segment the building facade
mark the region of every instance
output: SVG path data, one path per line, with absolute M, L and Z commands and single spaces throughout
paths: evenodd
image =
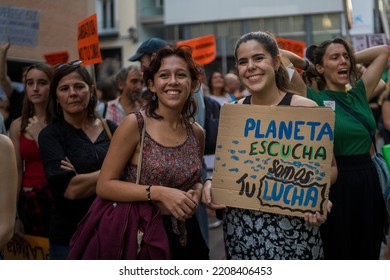
M 37 13 L 39 22 L 36 44 L 24 46 L 19 44 L 12 44 L 8 52 L 8 73 L 12 80 L 16 81 L 20 81 L 23 67 L 32 63 L 45 61 L 44 55 L 58 52 L 67 51 L 69 55 L 69 61 L 78 60 L 77 35 L 77 31 L 78 23 L 84 19 L 95 13 L 97 14 L 99 37 L 101 52 L 103 59 L 102 65 L 96 65 L 97 70 L 97 74 L 104 72 L 111 74 L 118 70 L 127 62 L 127 58 L 136 50 L 138 39 L 136 32 L 136 0 L 89 0 L 85 1 L 75 0 L 2 0 L 0 4 L 0 9 L 7 12 L 6 8 L 12 8 L 12 10 L 30 10 Z M 7 33 L 3 30 L 10 27 L 3 24 L 0 28 L 0 43 L 7 39 L 2 34 Z M 13 18 L 11 14 L 3 14 L 3 19 Z M 2 17 L 0 13 L 0 21 Z M 99 71 L 99 68 L 104 69 Z
M 339 36 L 344 36 L 352 41 L 356 35 L 361 39 L 368 34 L 384 33 L 388 40 L 387 8 L 389 0 L 315 0 L 311 1 L 303 0 L 210 0 L 90 0 L 86 1 L 72 0 L 63 1 L 57 0 L 2 0 L 0 6 L 21 7 L 39 11 L 39 28 L 37 45 L 33 47 L 13 45 L 9 51 L 10 73 L 12 77 L 17 79 L 21 69 L 16 75 L 12 70 L 20 68 L 15 66 L 17 62 L 28 63 L 44 60 L 44 54 L 57 52 L 65 50 L 69 52 L 69 60 L 78 59 L 77 46 L 77 23 L 94 13 L 97 13 L 100 46 L 103 62 L 96 66 L 97 77 L 111 75 L 124 66 L 131 64 L 127 59 L 133 54 L 141 42 L 151 37 L 161 37 L 172 43 L 214 33 L 217 44 L 217 56 L 214 62 L 205 66 L 206 73 L 216 70 L 226 73 L 234 68 L 233 50 L 235 41 L 246 32 L 259 30 L 270 31 L 277 37 L 304 42 L 308 45 Z M 347 13 L 351 8 L 356 13 Z

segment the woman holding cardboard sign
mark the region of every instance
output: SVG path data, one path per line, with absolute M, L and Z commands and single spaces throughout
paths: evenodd
M 289 216 L 258 211 L 227 207 L 224 212 L 224 232 L 226 255 L 227 259 L 322 259 L 323 255 L 322 243 L 318 226 L 325 221 L 318 212 L 314 214 L 305 214 L 305 218 Z M 239 78 L 252 95 L 243 99 L 237 103 L 252 105 L 282 105 L 312 107 L 318 106 L 312 101 L 289 92 L 289 77 L 286 69 L 282 64 L 277 44 L 273 37 L 269 34 L 264 32 L 252 32 L 242 36 L 236 44 L 235 51 L 236 62 Z M 203 202 L 213 209 L 220 209 L 224 206 L 213 203 L 211 197 L 211 181 L 207 180 L 205 184 L 203 195 Z M 333 168 L 331 181 L 335 181 L 337 168 Z
M 325 88 L 320 88 L 320 92 L 316 92 L 312 89 L 303 85 L 301 92 L 305 93 L 309 98 L 314 100 L 321 106 L 331 107 L 336 112 L 334 151 L 338 166 L 339 174 L 337 182 L 330 191 L 330 199 L 334 205 L 326 223 L 320 228 L 324 244 L 325 259 L 378 259 L 380 255 L 386 212 L 377 174 L 371 159 L 371 154 L 374 147 L 367 129 L 354 115 L 359 115 L 375 132 L 376 126 L 374 117 L 367 101 L 371 98 L 385 68 L 388 57 L 388 46 L 377 46 L 354 53 L 348 42 L 341 38 L 336 39 L 324 41 L 319 45 L 313 47 L 313 60 L 314 66 L 308 67 L 314 69 L 323 83 Z M 303 59 L 283 50 L 283 55 L 287 56 L 296 67 L 303 67 L 308 64 Z M 360 77 L 356 66 L 357 62 L 366 65 L 367 69 Z

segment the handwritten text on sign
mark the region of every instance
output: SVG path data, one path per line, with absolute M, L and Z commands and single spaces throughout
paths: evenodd
M 216 57 L 216 45 L 215 36 L 212 34 L 208 35 L 206 35 L 201 37 L 193 38 L 188 40 L 177 42 L 177 46 L 187 46 L 191 47 L 193 59 L 199 64 L 204 65 L 208 64 L 214 61 Z
M 38 42 L 38 37 L 40 21 L 40 11 L 36 10 L 18 7 L 4 6 L 0 6 L 0 43 L 5 42 L 9 40 L 12 45 L 19 45 L 31 47 L 36 47 Z
M 83 65 L 89 65 L 96 64 L 102 62 L 102 59 L 100 51 L 98 32 L 97 25 L 97 18 L 95 13 L 93 15 L 85 19 L 78 24 L 78 45 L 79 59 L 83 61 Z
M 229 206 L 297 216 L 302 216 L 307 212 L 313 213 L 317 211 L 324 215 L 330 184 L 330 171 L 333 152 L 333 140 L 334 114 L 329 108 L 311 108 L 280 106 L 262 106 L 229 104 L 222 107 L 219 126 L 213 176 L 213 197 L 216 202 Z
M 48 238 L 40 237 L 38 236 L 26 235 L 24 236 L 25 240 L 22 242 L 15 238 L 10 241 L 6 245 L 3 250 L 5 259 L 10 260 L 47 260 L 49 257 L 49 242 Z

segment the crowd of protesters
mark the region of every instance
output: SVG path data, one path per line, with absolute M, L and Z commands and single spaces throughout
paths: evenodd
M 22 89 L 14 87 L 7 73 L 7 52 L 11 46 L 9 42 L 0 44 L 0 81 L 3 92 L 0 115 L 1 184 L 0 247 L 12 239 L 16 242 L 23 242 L 25 234 L 49 238 L 49 259 L 68 259 L 76 231 L 83 220 L 87 218 L 92 205 L 99 199 L 120 203 L 154 202 L 151 209 L 161 224 L 159 237 L 166 242 L 169 253 L 165 255 L 172 259 L 209 259 L 209 249 L 207 211 L 219 211 L 223 231 L 226 259 L 369 259 L 390 258 L 390 243 L 381 257 L 382 243 L 386 243 L 388 219 L 375 169 L 371 161 L 373 146 L 365 128 L 334 103 L 344 102 L 368 121 L 372 128 L 380 132 L 376 135 L 387 142 L 390 120 L 386 107 L 390 97 L 390 82 L 381 80 L 382 74 L 387 70 L 388 46 L 372 47 L 356 53 L 347 41 L 341 38 L 326 41 L 309 47 L 305 59 L 279 47 L 271 33 L 259 31 L 245 34 L 235 44 L 236 69 L 228 73 L 215 71 L 209 75 L 207 85 L 203 67 L 193 60 L 190 48 L 171 45 L 159 38 L 146 40 L 129 60 L 135 64 L 122 68 L 114 78 L 96 81 L 80 60 L 52 66 L 44 63 L 35 64 L 23 69 Z M 327 220 L 317 213 L 296 217 L 230 207 L 214 203 L 212 196 L 212 174 L 207 174 L 203 157 L 212 131 L 207 131 L 208 111 L 212 103 L 218 114 L 220 107 L 229 103 L 256 105 L 282 105 L 308 107 L 329 106 L 335 111 L 335 135 Z M 376 98 L 379 111 L 375 119 L 369 103 Z M 148 226 L 136 235 L 146 244 Z M 119 258 L 124 258 L 129 248 L 124 240 Z M 364 71 L 358 72 L 358 65 L 364 65 Z

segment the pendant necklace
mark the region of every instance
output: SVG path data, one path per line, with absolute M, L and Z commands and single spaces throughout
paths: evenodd
M 179 127 L 181 127 L 182 118 L 181 120 L 180 118 L 180 123 L 179 124 L 176 128 L 172 129 L 176 132 L 177 131 Z M 181 135 L 177 136 L 176 135 L 176 139 L 175 143 L 178 144 L 181 137 Z

